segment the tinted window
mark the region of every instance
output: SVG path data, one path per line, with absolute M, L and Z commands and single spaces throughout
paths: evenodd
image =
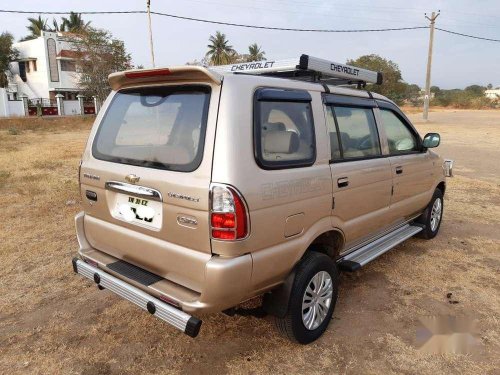
M 373 112 L 371 108 L 365 108 L 345 107 L 333 107 L 334 112 L 338 127 L 339 140 L 341 145 L 342 157 L 346 159 L 353 158 L 362 158 L 380 156 L 381 152 L 377 129 Z
M 394 112 L 386 109 L 381 109 L 380 111 L 385 130 L 387 137 L 390 154 L 398 154 L 415 151 L 418 151 L 418 144 L 417 139 L 413 132 L 408 127 Z
M 256 101 L 256 122 L 255 126 L 256 150 L 257 158 L 262 166 L 274 168 L 311 165 L 315 159 L 315 150 L 314 127 L 312 117 L 311 106 L 309 102 L 288 102 L 266 101 Z
M 93 144 L 93 154 L 96 158 L 109 161 L 155 168 L 183 171 L 191 171 L 197 168 L 201 161 L 203 149 L 209 99 L 209 88 L 196 86 L 178 87 L 140 88 L 121 91 L 115 95 L 100 125 Z

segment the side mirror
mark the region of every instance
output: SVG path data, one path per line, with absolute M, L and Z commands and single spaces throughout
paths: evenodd
M 423 147 L 428 148 L 434 148 L 440 145 L 440 135 L 437 133 L 429 133 L 427 134 L 426 134 L 423 140 Z

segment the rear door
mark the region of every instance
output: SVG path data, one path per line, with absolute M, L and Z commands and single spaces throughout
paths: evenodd
M 380 233 L 388 226 L 387 213 L 389 208 L 392 184 L 392 178 L 389 160 L 382 156 L 380 141 L 373 111 L 376 105 L 374 100 L 368 99 L 330 95 L 325 97 L 327 122 L 331 151 L 331 169 L 334 201 L 332 213 L 334 220 L 339 220 L 346 238 L 346 248 L 354 246 Z
M 82 161 L 81 176 L 81 189 L 84 200 L 86 237 L 93 247 L 117 258 L 122 259 L 196 290 L 201 288 L 205 263 L 211 255 L 208 216 L 208 191 L 211 175 L 211 167 L 216 117 L 220 86 L 205 84 L 175 84 L 129 88 L 118 91 L 103 109 L 104 115 L 96 121 L 99 125 L 94 128 Z
M 394 223 L 403 222 L 426 206 L 430 198 L 429 193 L 433 187 L 434 175 L 433 162 L 428 151 L 422 149 L 421 138 L 406 117 L 395 105 L 379 100 L 380 119 L 387 142 L 393 180 L 393 194 L 391 200 L 391 218 Z

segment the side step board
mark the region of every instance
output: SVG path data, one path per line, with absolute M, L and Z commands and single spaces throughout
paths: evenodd
M 419 232 L 423 230 L 423 227 L 416 224 L 407 224 L 402 226 L 380 238 L 348 254 L 338 261 L 339 267 L 342 271 L 352 272 L 357 270 L 368 263 Z

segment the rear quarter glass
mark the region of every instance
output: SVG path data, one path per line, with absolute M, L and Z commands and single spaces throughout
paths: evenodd
M 126 89 L 118 91 L 112 100 L 100 124 L 92 145 L 92 155 L 97 159 L 117 163 L 160 169 L 185 172 L 191 172 L 198 168 L 202 159 L 211 90 L 209 86 L 199 85 L 146 87 Z

